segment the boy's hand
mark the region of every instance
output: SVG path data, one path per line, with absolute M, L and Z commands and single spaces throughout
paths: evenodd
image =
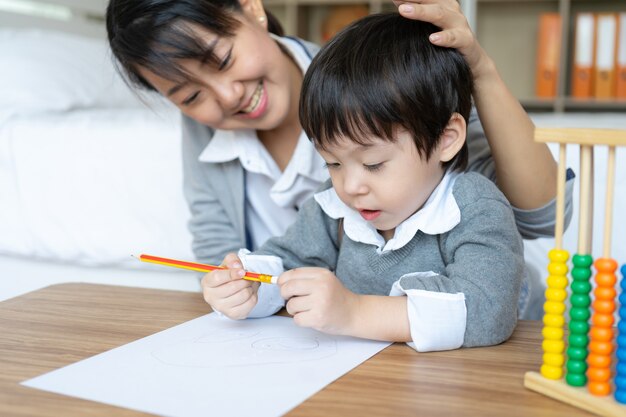
M 245 319 L 257 303 L 257 294 L 260 283 L 242 279 L 245 274 L 240 260 L 235 253 L 230 253 L 223 260 L 222 265 L 229 269 L 211 271 L 203 277 L 201 284 L 205 301 L 215 310 L 220 312 L 232 319 Z
M 430 36 L 430 41 L 437 46 L 456 48 L 465 58 L 473 72 L 475 78 L 479 76 L 485 60 L 489 59 L 475 37 L 466 18 L 463 14 L 457 0 L 393 0 L 400 14 L 407 18 L 429 22 L 441 28 L 442 31 L 434 33 Z
M 352 327 L 354 323 L 353 317 L 356 313 L 359 300 L 359 296 L 345 288 L 336 276 L 330 271 L 323 268 L 305 267 L 291 270 L 280 275 L 278 282 L 282 297 L 287 300 L 286 307 L 288 313 L 294 316 L 294 320 L 297 325 L 304 327 L 310 327 L 326 333 L 348 335 L 353 332 Z

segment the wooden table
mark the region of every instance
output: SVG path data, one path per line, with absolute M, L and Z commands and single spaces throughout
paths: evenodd
M 208 313 L 209 309 L 200 294 L 170 291 L 88 284 L 61 284 L 35 291 L 0 303 L 0 416 L 135 416 L 143 414 L 133 411 L 20 386 L 20 382 L 152 334 Z M 590 414 L 522 388 L 524 371 L 537 369 L 541 361 L 540 337 L 541 323 L 526 321 L 519 324 L 512 338 L 500 346 L 420 354 L 403 344 L 392 345 L 325 388 L 288 414 L 292 416 L 496 416 L 586 416 Z

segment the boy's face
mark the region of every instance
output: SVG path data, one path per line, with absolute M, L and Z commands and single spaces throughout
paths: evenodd
M 377 138 L 372 138 L 367 146 L 360 145 L 346 138 L 341 138 L 337 144 L 328 146 L 326 150 L 318 149 L 327 164 L 333 185 L 340 199 L 347 205 L 360 213 L 363 218 L 369 222 L 388 240 L 392 237 L 397 226 L 421 208 L 442 178 L 444 173 L 440 160 L 440 147 L 435 150 L 428 161 L 420 156 L 410 134 L 403 129 L 396 132 L 396 142 L 391 142 Z

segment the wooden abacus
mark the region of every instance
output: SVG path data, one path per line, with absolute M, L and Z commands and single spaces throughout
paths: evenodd
M 524 387 L 602 416 L 626 416 L 626 280 L 621 279 L 621 288 L 618 332 L 615 338 L 614 319 L 616 290 L 615 290 L 617 262 L 611 258 L 611 242 L 615 163 L 615 147 L 626 145 L 626 130 L 592 129 L 535 129 L 535 140 L 539 142 L 553 142 L 559 144 L 559 157 L 557 183 L 555 247 L 548 255 L 549 259 L 543 334 L 543 363 L 539 372 L 526 372 L 524 379 Z M 564 330 L 568 280 L 567 275 L 569 254 L 563 247 L 566 170 L 566 148 L 567 144 L 580 145 L 580 193 L 579 228 L 577 252 L 572 259 L 573 264 L 570 303 L 569 335 L 566 343 Z M 593 262 L 591 251 L 593 208 L 593 147 L 599 145 L 608 146 L 607 175 L 602 257 Z M 589 296 L 592 286 L 590 282 L 592 264 L 596 267 L 594 297 Z M 613 372 L 613 357 L 617 357 L 617 363 Z M 622 275 L 626 275 L 626 264 L 621 269 Z

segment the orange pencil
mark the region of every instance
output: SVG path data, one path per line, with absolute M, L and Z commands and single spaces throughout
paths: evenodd
M 140 261 L 157 264 L 183 269 L 192 270 L 202 272 L 207 272 L 215 270 L 223 270 L 228 268 L 223 267 L 177 260 L 166 258 L 143 254 L 138 257 Z M 243 279 L 251 281 L 255 281 L 264 283 L 273 284 L 277 284 L 278 277 L 270 275 L 251 272 L 246 271 L 246 273 Z

